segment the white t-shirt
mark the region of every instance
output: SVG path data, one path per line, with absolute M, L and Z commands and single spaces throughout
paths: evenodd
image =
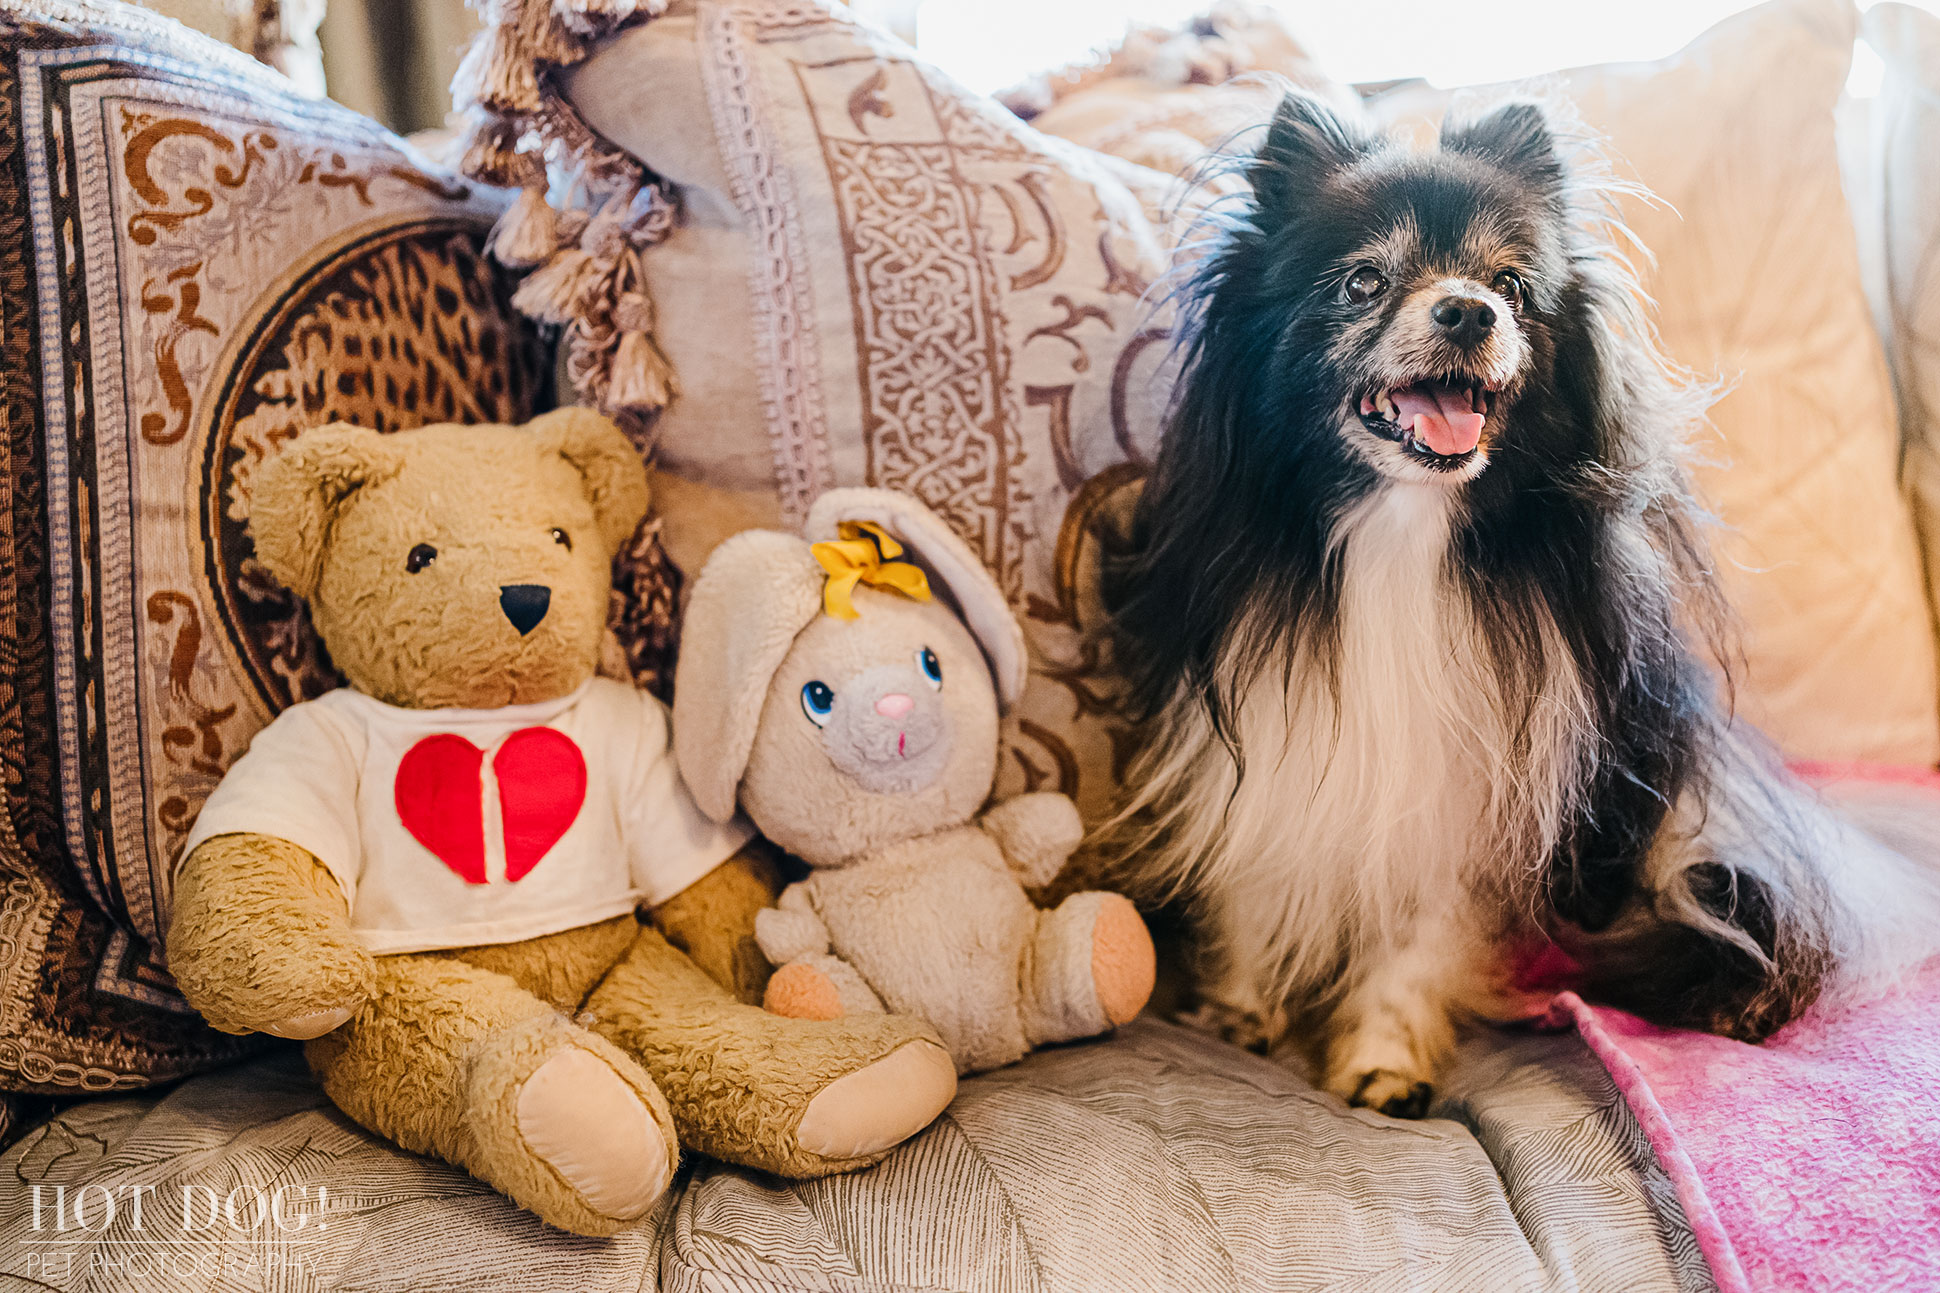
M 408 709 L 387 705 L 347 687 L 290 707 L 258 734 L 206 802 L 181 854 L 218 834 L 253 833 L 283 839 L 315 855 L 339 881 L 350 904 L 352 926 L 373 953 L 397 953 L 518 941 L 579 927 L 669 899 L 731 856 L 753 832 L 740 818 L 720 826 L 700 812 L 681 781 L 671 751 L 667 710 L 656 698 L 620 682 L 597 678 L 558 700 L 492 709 Z

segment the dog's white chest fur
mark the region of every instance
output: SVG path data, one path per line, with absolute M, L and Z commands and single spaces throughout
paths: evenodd
M 1337 526 L 1341 580 L 1332 676 L 1312 639 L 1293 644 L 1292 668 L 1270 663 L 1244 692 L 1237 721 L 1243 776 L 1203 724 L 1180 733 L 1158 776 L 1174 847 L 1166 850 L 1208 902 L 1220 942 L 1228 995 L 1270 1002 L 1329 983 L 1366 960 L 1416 954 L 1448 960 L 1447 939 L 1473 940 L 1484 908 L 1509 896 L 1506 877 L 1534 866 L 1527 853 L 1553 836 L 1562 805 L 1539 802 L 1556 777 L 1531 777 L 1532 763 L 1567 756 L 1543 745 L 1567 741 L 1563 725 L 1547 721 L 1574 708 L 1566 694 L 1546 695 L 1537 701 L 1537 740 L 1518 751 L 1465 596 L 1450 581 L 1451 490 L 1435 485 L 1387 484 Z M 1568 694 L 1568 668 L 1554 668 L 1545 687 Z

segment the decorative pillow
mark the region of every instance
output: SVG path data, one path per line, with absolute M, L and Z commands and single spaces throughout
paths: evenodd
M 1888 356 L 1893 368 L 1904 437 L 1903 473 L 1923 545 L 1931 607 L 1940 612 L 1940 18 L 1904 4 L 1888 3 L 1869 9 L 1863 20 L 1863 38 L 1881 57 L 1885 70 L 1880 92 L 1871 105 L 1867 170 L 1877 199 Z
M 675 187 L 684 217 L 640 258 L 664 350 L 680 389 L 655 426 L 658 497 L 672 557 L 683 566 L 745 524 L 796 526 L 815 496 L 832 486 L 865 484 L 909 490 L 943 515 L 988 564 L 1021 614 L 1032 649 L 1032 676 L 1008 727 L 1000 791 L 1060 788 L 1095 816 L 1112 798 L 1123 741 L 1077 619 L 1078 501 L 1135 472 L 1152 447 L 1165 384 L 1151 380 L 1167 349 L 1141 298 L 1166 257 L 1146 208 L 1167 181 L 1039 134 L 990 99 L 965 92 L 889 37 L 856 24 L 836 7 L 779 0 L 703 0 L 626 31 L 570 71 L 563 84 L 584 122 Z
M 1622 173 L 1641 180 L 1660 200 L 1625 197 L 1622 215 L 1652 259 L 1644 265 L 1665 344 L 1679 362 L 1728 383 L 1695 466 L 1700 485 L 1725 524 L 1714 539 L 1726 588 L 1742 620 L 1744 659 L 1737 694 L 1740 709 L 1797 757 L 1933 764 L 1940 756 L 1935 650 L 1912 521 L 1897 482 L 1899 439 L 1889 378 L 1861 283 L 1852 218 L 1841 188 L 1833 112 L 1848 74 L 1857 17 L 1846 0 L 1777 0 L 1722 22 L 1677 54 L 1658 62 L 1581 68 L 1530 84 L 1459 92 L 1402 90 L 1369 104 L 1378 119 L 1430 128 L 1445 110 L 1465 112 L 1506 93 L 1536 93 L 1572 101 L 1587 127 L 1607 137 Z
M 0 0 L 0 644 L 0 1090 L 62 1095 L 138 1086 L 236 1055 L 248 1042 L 211 1033 L 183 1005 L 156 959 L 175 852 L 223 769 L 282 705 L 332 684 L 332 671 L 298 607 L 255 567 L 245 525 L 252 468 L 301 427 L 343 418 L 387 429 L 440 420 L 521 421 L 550 397 L 550 355 L 509 305 L 507 286 L 482 251 L 501 197 L 427 165 L 374 123 L 305 96 L 255 61 L 137 8 L 66 0 Z
M 1275 15 L 1246 0 L 1219 0 L 1200 17 L 1181 28 L 1135 27 L 1120 44 L 1098 57 L 1041 75 L 998 95 L 999 101 L 1039 130 L 1152 169 L 1168 177 L 1191 174 L 1210 149 L 1231 140 L 1248 141 L 1266 124 L 1285 89 L 1295 87 L 1324 99 L 1349 115 L 1360 112 L 1359 95 L 1326 75 Z M 1231 175 L 1225 181 L 1236 188 L 1242 181 Z

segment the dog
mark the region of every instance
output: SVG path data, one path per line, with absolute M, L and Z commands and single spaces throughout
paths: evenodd
M 1577 963 L 1579 991 L 1654 1021 L 1760 1041 L 1834 985 L 1872 982 L 1934 948 L 1940 903 L 1935 871 L 1835 817 L 1732 712 L 1712 661 L 1730 658 L 1728 621 L 1683 459 L 1708 393 L 1663 357 L 1612 212 L 1611 183 L 1536 103 L 1517 102 L 1441 131 L 1438 146 L 1418 151 L 1356 129 L 1317 101 L 1290 94 L 1243 170 L 1251 192 L 1181 268 L 1176 293 L 1179 373 L 1164 437 L 1133 519 L 1130 548 L 1105 577 L 1113 652 L 1146 735 L 1116 834 L 1134 881 L 1155 898 L 1183 897 L 1198 929 L 1200 1021 L 1256 1049 L 1303 1037 L 1321 1085 L 1353 1104 L 1418 1118 L 1462 1024 L 1526 1017 L 1532 1000 L 1507 967 L 1507 949 L 1554 941 Z

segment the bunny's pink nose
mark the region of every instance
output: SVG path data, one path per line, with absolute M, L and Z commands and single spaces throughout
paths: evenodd
M 914 708 L 914 701 L 908 694 L 890 693 L 879 698 L 875 704 L 875 712 L 892 719 L 897 719 L 909 713 Z

